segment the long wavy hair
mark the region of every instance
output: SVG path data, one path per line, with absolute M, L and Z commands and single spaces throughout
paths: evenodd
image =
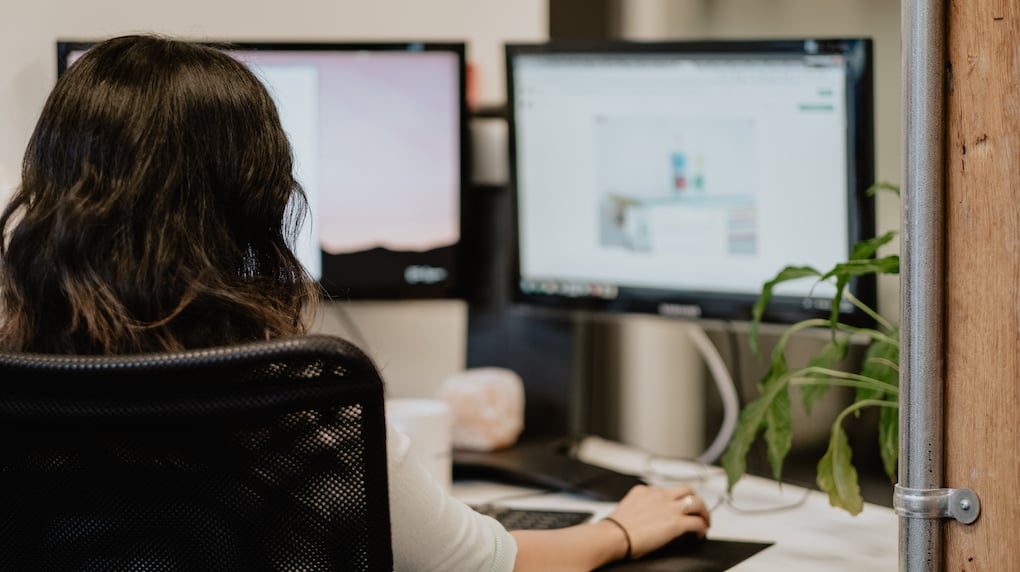
M 293 175 L 291 150 L 273 101 L 260 81 L 243 64 L 215 48 L 153 36 L 124 36 L 96 44 L 62 74 L 44 106 L 24 157 L 21 184 L 0 217 L 0 295 L 2 299 L 0 347 L 7 350 L 58 353 L 128 353 L 214 346 L 305 332 L 303 310 L 316 299 L 316 289 L 287 244 L 292 244 L 307 209 L 304 193 Z

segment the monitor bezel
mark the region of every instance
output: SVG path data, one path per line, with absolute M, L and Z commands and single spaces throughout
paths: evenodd
M 677 41 L 632 41 L 616 40 L 592 42 L 556 41 L 541 43 L 509 43 L 505 45 L 509 165 L 509 182 L 512 207 L 512 283 L 510 287 L 512 303 L 538 309 L 615 314 L 627 313 L 654 314 L 687 319 L 713 319 L 729 321 L 750 321 L 758 294 L 725 293 L 694 290 L 670 290 L 620 286 L 618 297 L 611 299 L 593 296 L 565 296 L 524 292 L 521 287 L 519 199 L 514 64 L 515 57 L 539 54 L 588 55 L 629 53 L 733 55 L 742 53 L 810 56 L 836 54 L 847 56 L 848 138 L 847 176 L 848 256 L 856 243 L 875 236 L 875 201 L 867 192 L 875 183 L 873 61 L 873 47 L 871 38 L 738 39 Z M 812 298 L 812 308 L 805 307 L 805 298 L 776 294 L 766 308 L 761 320 L 767 323 L 788 324 L 811 318 L 829 318 L 831 306 L 824 299 Z M 857 298 L 872 308 L 876 308 L 877 292 L 875 276 L 867 275 L 852 279 L 849 287 Z M 872 327 L 875 319 L 854 306 L 850 311 L 840 313 L 841 322 L 860 327 Z
M 321 294 L 328 299 L 378 301 L 444 299 L 467 299 L 470 295 L 468 266 L 465 231 L 467 227 L 465 202 L 470 184 L 471 164 L 471 153 L 469 121 L 470 116 L 467 98 L 467 42 L 434 40 L 426 41 L 397 39 L 373 41 L 297 40 L 264 40 L 242 39 L 235 40 L 189 39 L 191 41 L 223 50 L 253 51 L 422 52 L 441 52 L 453 54 L 457 58 L 459 111 L 459 139 L 458 240 L 453 246 L 454 258 L 449 281 L 438 285 L 418 284 L 386 284 L 352 287 L 340 287 L 333 285 L 324 277 L 319 282 Z M 67 70 L 69 57 L 72 52 L 83 51 L 102 40 L 58 39 L 56 43 L 57 69 L 58 77 Z

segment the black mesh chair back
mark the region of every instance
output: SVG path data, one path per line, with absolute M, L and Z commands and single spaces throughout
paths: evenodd
M 174 353 L 103 357 L 0 354 L 0 571 L 253 571 L 392 570 L 382 382 L 376 368 L 362 352 L 342 339 L 326 336 L 305 336 L 236 346 Z

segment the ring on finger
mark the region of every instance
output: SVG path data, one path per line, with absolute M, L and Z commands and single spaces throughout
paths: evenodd
M 680 500 L 683 504 L 683 512 L 688 513 L 692 510 L 695 504 L 696 500 L 694 494 L 690 494 L 685 496 Z

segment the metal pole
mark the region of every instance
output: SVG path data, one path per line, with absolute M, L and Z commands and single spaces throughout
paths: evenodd
M 945 0 L 903 0 L 902 9 L 903 64 L 902 155 L 904 159 L 902 190 L 903 210 L 901 289 L 901 385 L 899 423 L 899 486 L 910 489 L 937 489 L 943 485 L 943 402 L 944 388 L 943 331 L 944 225 L 945 41 Z M 900 572 L 941 571 L 943 564 L 940 520 L 900 517 Z

